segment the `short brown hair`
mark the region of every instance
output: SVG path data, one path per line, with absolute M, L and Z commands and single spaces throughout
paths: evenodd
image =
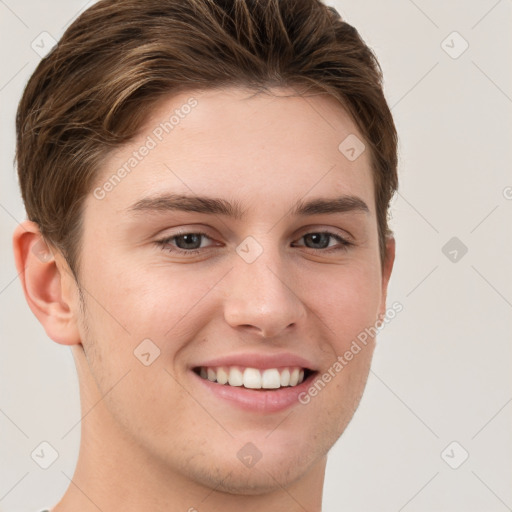
M 134 137 L 155 103 L 165 95 L 195 89 L 206 89 L 237 85 L 260 91 L 272 87 L 300 87 L 330 94 L 342 104 L 354 120 L 370 149 L 375 192 L 381 262 L 385 259 L 389 203 L 397 187 L 397 135 L 393 119 L 382 90 L 382 71 L 376 57 L 352 26 L 343 21 L 335 9 L 314 0 L 102 0 L 83 13 L 67 30 L 57 45 L 39 64 L 27 85 L 17 111 L 17 141 L 16 156 L 21 190 L 28 218 L 37 223 L 44 238 L 61 252 L 77 278 L 83 203 L 97 176 L 97 171 L 109 151 Z

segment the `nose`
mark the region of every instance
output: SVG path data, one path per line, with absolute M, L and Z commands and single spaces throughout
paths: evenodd
M 224 312 L 226 322 L 236 330 L 250 332 L 265 338 L 271 338 L 281 336 L 298 324 L 306 314 L 306 309 L 298 293 L 294 288 L 296 281 L 290 273 L 284 272 L 285 265 L 280 256 L 274 251 L 265 250 L 254 262 L 248 263 L 235 254 L 234 268 L 228 274 Z

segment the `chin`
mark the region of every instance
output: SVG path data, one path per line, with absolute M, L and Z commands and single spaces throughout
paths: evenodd
M 220 448 L 204 453 L 200 456 L 190 460 L 186 470 L 189 478 L 204 486 L 215 489 L 216 491 L 236 495 L 263 495 L 286 488 L 306 475 L 310 470 L 327 452 L 328 446 L 311 445 L 312 442 L 319 443 L 319 438 L 313 439 L 309 442 L 296 442 L 298 439 L 289 439 L 287 443 L 280 444 L 279 435 L 272 441 L 272 433 L 265 445 L 260 442 L 261 452 L 256 447 L 259 441 L 244 443 L 239 437 L 224 449 Z M 242 462 L 244 455 L 249 456 L 247 463 Z M 326 437 L 320 436 L 324 442 Z M 241 445 L 241 449 L 233 449 Z M 244 440 L 250 437 L 244 435 Z
M 266 463 L 260 461 L 251 468 L 244 467 L 241 463 L 235 464 L 227 463 L 221 467 L 212 465 L 209 471 L 202 468 L 190 475 L 192 479 L 206 487 L 214 489 L 219 492 L 235 495 L 262 495 L 274 492 L 288 486 L 299 479 L 307 472 L 307 468 L 300 468 L 291 461 L 281 461 L 280 465 L 270 462 Z

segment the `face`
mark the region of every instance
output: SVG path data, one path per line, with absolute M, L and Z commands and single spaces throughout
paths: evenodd
M 320 461 L 345 429 L 358 404 L 366 382 L 373 350 L 372 338 L 349 360 L 344 356 L 360 333 L 374 324 L 384 309 L 388 270 L 381 268 L 370 156 L 367 151 L 350 161 L 337 147 L 349 134 L 364 139 L 340 105 L 327 96 L 283 97 L 289 91 L 276 89 L 271 96 L 234 89 L 182 93 L 159 103 L 138 137 L 106 158 L 97 183 L 85 202 L 80 275 L 84 298 L 83 315 L 77 307 L 89 381 L 98 387 L 110 416 L 103 426 L 113 436 L 120 433 L 157 466 L 205 485 L 232 492 L 259 493 L 297 480 Z

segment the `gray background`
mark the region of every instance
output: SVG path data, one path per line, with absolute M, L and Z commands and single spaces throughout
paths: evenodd
M 331 2 L 376 52 L 384 71 L 386 94 L 400 133 L 400 191 L 392 205 L 392 226 L 397 236 L 397 258 L 390 288 L 389 305 L 398 300 L 405 308 L 381 333 L 365 395 L 351 424 L 330 453 L 324 493 L 324 511 L 512 511 L 511 374 L 512 242 L 510 224 L 512 208 L 511 142 L 512 138 L 511 1 L 348 0 Z M 30 44 L 43 46 L 46 31 L 58 40 L 71 20 L 88 5 L 78 0 L 26 1 L 0 0 L 1 65 L 0 72 L 1 132 L 0 215 L 1 244 L 0 293 L 0 511 L 27 512 L 54 505 L 70 483 L 78 453 L 80 422 L 77 379 L 70 350 L 51 341 L 26 305 L 12 257 L 11 235 L 17 223 L 25 217 L 13 166 L 14 144 L 14 113 L 24 85 L 40 58 Z M 44 440 L 57 449 L 59 457 L 49 469 L 40 469 L 30 454 Z M 458 237 L 454 245 L 442 250 L 451 237 Z M 455 470 L 462 460 L 466 451 L 470 457 Z M 470 46 L 461 55 L 464 39 Z M 462 257 L 461 243 L 469 250 Z

